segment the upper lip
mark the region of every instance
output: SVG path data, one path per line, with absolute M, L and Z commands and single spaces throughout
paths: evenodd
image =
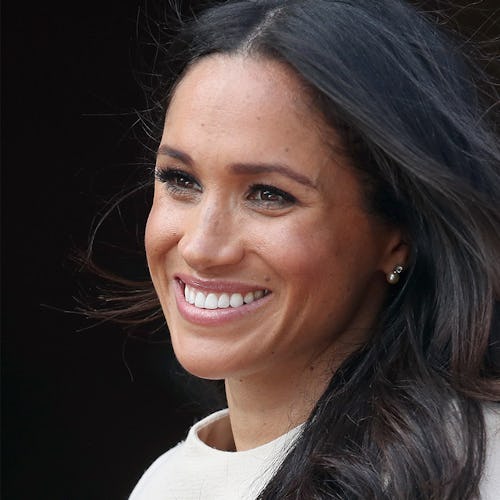
M 268 288 L 255 284 L 251 284 L 235 281 L 213 280 L 204 279 L 184 274 L 176 274 L 175 278 L 192 287 L 198 289 L 209 292 L 245 293 L 260 290 L 264 290 Z

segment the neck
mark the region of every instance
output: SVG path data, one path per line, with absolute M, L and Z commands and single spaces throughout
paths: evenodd
M 225 378 L 226 392 L 229 409 L 230 431 L 234 440 L 234 448 L 238 451 L 248 450 L 272 441 L 307 420 L 319 399 L 325 391 L 334 373 L 346 358 L 365 343 L 371 334 L 376 315 L 380 309 L 384 294 L 380 294 L 380 299 L 378 303 L 371 302 L 362 316 L 345 328 L 343 332 L 322 345 L 317 345 L 313 352 L 295 352 L 284 358 L 277 356 L 272 360 L 267 359 L 263 365 L 251 373 Z
M 226 380 L 226 389 L 228 404 L 230 412 L 230 423 L 236 451 L 243 451 L 262 445 L 275 439 L 307 420 L 309 415 L 326 388 L 332 375 L 334 367 L 317 361 L 291 371 L 288 365 L 286 371 L 278 367 L 271 373 L 260 374 Z

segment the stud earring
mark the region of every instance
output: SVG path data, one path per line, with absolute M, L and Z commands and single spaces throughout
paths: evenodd
M 392 285 L 394 285 L 398 283 L 400 278 L 400 275 L 404 269 L 402 265 L 398 265 L 394 267 L 393 271 L 387 274 L 386 277 L 388 283 Z

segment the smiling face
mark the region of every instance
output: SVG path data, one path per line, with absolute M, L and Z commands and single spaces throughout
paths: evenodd
M 380 309 L 387 286 L 384 275 L 404 259 L 399 232 L 364 212 L 360 183 L 345 158 L 335 157 L 319 132 L 322 119 L 310 110 L 300 82 L 288 68 L 278 62 L 234 56 L 211 56 L 194 64 L 178 85 L 168 111 L 157 162 L 154 199 L 146 230 L 146 248 L 151 275 L 169 327 L 174 350 L 181 364 L 193 374 L 208 378 L 226 378 L 277 374 L 284 378 L 292 371 L 308 369 L 321 359 L 333 362 L 366 339 Z

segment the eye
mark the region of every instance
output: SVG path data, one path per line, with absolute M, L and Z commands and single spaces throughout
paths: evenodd
M 295 197 L 275 187 L 267 185 L 261 185 L 260 184 L 251 186 L 249 195 L 247 197 L 248 200 L 254 201 L 267 208 L 282 208 L 287 207 L 293 204 L 297 201 Z
M 155 176 L 157 180 L 166 185 L 168 191 L 175 194 L 189 194 L 193 192 L 201 192 L 202 190 L 200 185 L 196 179 L 191 175 L 181 170 L 166 168 L 168 169 L 156 168 L 155 171 Z

